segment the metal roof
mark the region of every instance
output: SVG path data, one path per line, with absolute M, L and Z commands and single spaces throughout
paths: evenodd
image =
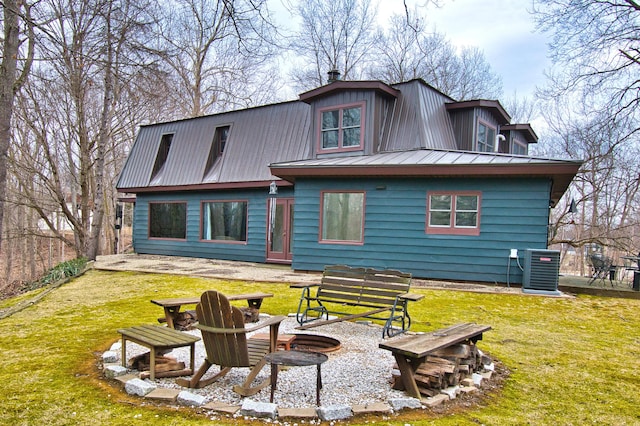
M 193 186 L 209 186 L 219 188 L 226 185 L 257 186 L 277 178 L 271 175 L 268 165 L 275 162 L 309 158 L 311 145 L 309 141 L 310 125 L 310 113 L 308 104 L 296 101 L 165 123 L 154 124 L 141 127 L 118 181 L 117 188 L 122 192 L 155 191 L 165 189 L 189 189 Z M 216 128 L 225 125 L 231 126 L 224 152 L 207 174 L 205 168 Z M 150 183 L 151 173 L 162 135 L 173 132 L 173 138 L 162 176 Z
M 407 150 L 419 148 L 448 149 L 456 149 L 456 142 L 450 117 L 444 104 L 451 99 L 433 89 L 421 80 L 413 80 L 409 82 L 394 85 L 395 88 L 400 90 L 400 94 L 394 105 L 388 132 L 384 134 L 381 151 L 390 151 Z
M 379 82 L 336 82 L 302 95 L 308 101 L 338 89 L 383 91 L 390 107 L 382 123 L 379 153 L 374 155 L 348 154 L 315 159 L 314 143 L 311 139 L 312 106 L 301 100 L 164 123 L 142 126 L 121 173 L 116 188 L 127 193 L 189 190 L 266 187 L 273 179 L 284 179 L 283 185 L 291 184 L 298 177 L 313 176 L 546 176 L 553 180 L 552 200 L 556 201 L 564 192 L 577 172 L 580 162 L 501 154 L 458 151 L 448 109 L 455 108 L 488 107 L 503 115 L 498 101 L 470 101 L 452 104 L 451 99 L 420 80 L 411 81 L 387 86 Z M 217 128 L 222 126 L 230 127 L 224 152 L 207 171 L 207 162 Z M 170 133 L 173 137 L 164 167 L 151 181 L 151 175 L 163 135 Z M 527 130 L 521 125 L 515 125 L 514 130 Z
M 271 170 L 274 175 L 292 182 L 301 177 L 366 177 L 371 176 L 404 177 L 539 177 L 552 179 L 551 197 L 553 205 L 563 195 L 582 163 L 581 161 L 550 159 L 544 158 L 491 153 L 425 149 L 416 150 L 382 153 L 376 155 L 321 159 L 275 163 L 271 165 Z

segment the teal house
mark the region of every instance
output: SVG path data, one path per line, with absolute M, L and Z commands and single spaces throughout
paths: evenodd
M 135 253 L 184 256 L 292 265 L 293 270 L 320 271 L 329 264 L 399 269 L 420 278 L 505 283 L 522 283 L 522 255 L 528 249 L 546 249 L 550 208 L 559 201 L 578 171 L 581 161 L 529 157 L 529 145 L 539 140 L 529 124 L 513 123 L 498 100 L 474 100 L 458 102 L 419 80 L 390 85 L 377 81 L 335 81 L 300 95 L 293 101 L 177 121 L 142 126 L 117 183 L 119 193 L 135 196 L 133 246 Z

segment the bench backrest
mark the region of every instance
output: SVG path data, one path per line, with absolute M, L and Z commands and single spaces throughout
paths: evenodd
M 375 307 L 391 306 L 395 304 L 397 296 L 409 292 L 412 276 L 411 274 L 395 270 L 381 270 L 370 268 L 354 268 L 342 265 L 326 266 L 316 297 L 325 301 Z

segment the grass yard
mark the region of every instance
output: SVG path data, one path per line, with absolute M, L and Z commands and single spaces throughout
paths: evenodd
M 428 331 L 460 322 L 474 322 L 492 325 L 478 346 L 503 363 L 511 372 L 501 393 L 490 397 L 480 406 L 461 412 L 438 415 L 426 410 L 411 410 L 398 417 L 357 419 L 350 422 L 394 424 L 491 425 L 516 424 L 543 425 L 640 425 L 640 300 L 580 296 L 575 299 L 414 289 L 427 297 L 410 307 L 414 331 Z M 141 424 L 178 425 L 213 424 L 208 418 L 190 409 L 161 407 L 127 395 L 117 387 L 99 378 L 96 364 L 102 352 L 118 339 L 117 328 L 146 323 L 155 323 L 162 311 L 149 302 L 151 298 L 193 296 L 208 288 L 234 293 L 262 291 L 275 293 L 275 297 L 265 300 L 262 311 L 272 314 L 286 314 L 296 309 L 300 291 L 289 289 L 288 285 L 236 282 L 155 274 L 91 271 L 49 293 L 36 304 L 0 321 L 0 339 L 2 398 L 0 405 L 0 423 L 9 425 L 122 425 Z

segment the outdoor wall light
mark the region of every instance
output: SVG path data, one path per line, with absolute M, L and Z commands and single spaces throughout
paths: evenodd
M 275 181 L 272 181 L 269 187 L 269 195 L 274 195 L 278 193 L 278 190 L 277 185 Z

